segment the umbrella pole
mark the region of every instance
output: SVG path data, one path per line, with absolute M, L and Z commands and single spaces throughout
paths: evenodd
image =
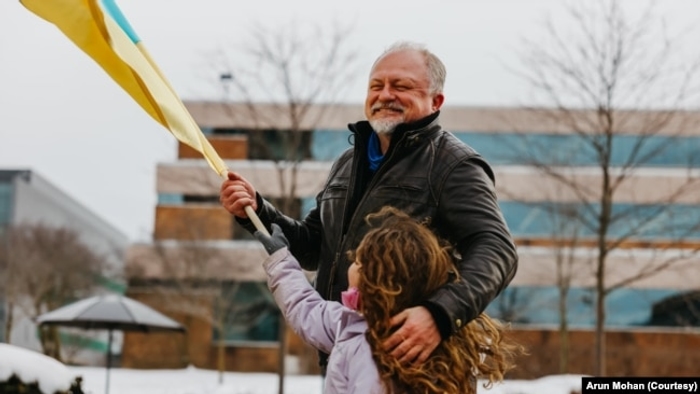
M 112 346 L 113 334 L 112 329 L 109 329 L 108 340 L 107 356 L 106 365 L 106 379 L 105 394 L 109 394 L 110 382 L 111 357 L 111 350 Z

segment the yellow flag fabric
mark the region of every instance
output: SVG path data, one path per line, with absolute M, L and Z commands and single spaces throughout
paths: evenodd
M 134 39 L 121 28 L 126 20 L 122 20 L 122 26 L 103 8 L 103 4 L 98 0 L 20 0 L 24 7 L 57 27 L 76 45 L 102 67 L 107 74 L 117 83 L 154 119 L 169 130 L 177 139 L 203 154 L 209 164 L 220 176 L 225 177 L 228 171 L 223 161 L 208 141 L 179 98 L 148 53 L 142 43 Z

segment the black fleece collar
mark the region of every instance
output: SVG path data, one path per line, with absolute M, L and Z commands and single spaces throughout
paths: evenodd
M 401 135 L 408 132 L 412 133 L 421 131 L 435 121 L 440 116 L 440 112 L 439 110 L 421 119 L 411 122 L 399 124 L 392 134 L 392 143 L 400 138 Z M 356 133 L 365 138 L 368 138 L 370 132 L 374 132 L 368 120 L 364 120 L 358 122 L 349 124 L 348 127 L 353 133 Z

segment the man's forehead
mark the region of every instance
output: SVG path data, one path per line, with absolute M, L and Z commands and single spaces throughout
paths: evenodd
M 414 68 L 427 68 L 423 55 L 418 52 L 410 50 L 403 50 L 400 51 L 389 53 L 377 60 L 373 66 L 372 71 L 380 68 L 393 67 L 404 65 Z
M 370 73 L 370 79 L 399 79 L 424 80 L 428 78 L 428 70 L 426 65 L 420 54 L 413 52 L 399 52 L 386 55 L 375 64 Z

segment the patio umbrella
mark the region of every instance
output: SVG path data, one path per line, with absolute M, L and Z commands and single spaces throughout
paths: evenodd
M 185 328 L 177 322 L 155 310 L 137 301 L 121 295 L 102 295 L 84 299 L 39 316 L 36 321 L 40 325 L 49 325 L 75 327 L 86 329 L 103 329 L 108 330 L 106 393 L 109 393 L 109 382 L 111 363 L 111 350 L 113 335 L 113 330 L 149 332 L 160 331 L 177 331 L 184 332 Z

